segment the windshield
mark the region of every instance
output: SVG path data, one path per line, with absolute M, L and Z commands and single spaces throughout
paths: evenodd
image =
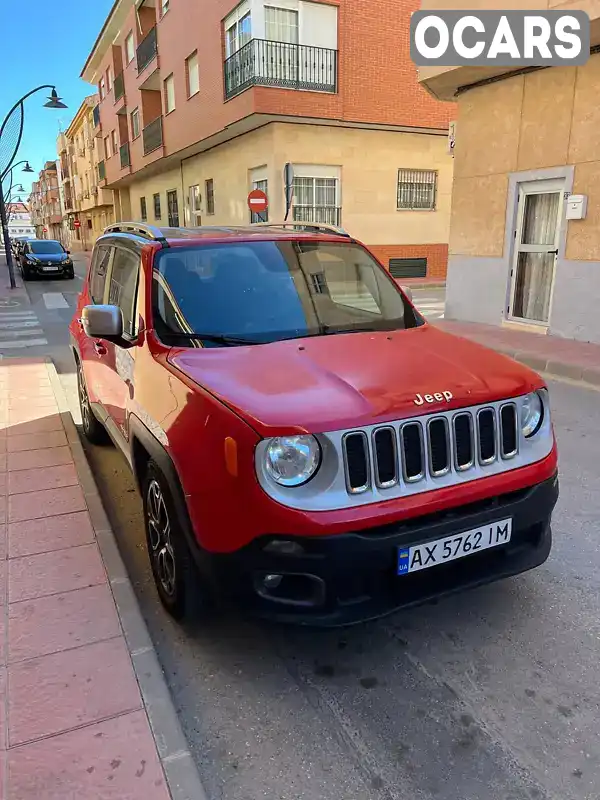
M 386 273 L 362 247 L 353 244 L 295 240 L 230 243 L 164 250 L 158 254 L 154 265 L 153 298 L 155 325 L 158 336 L 166 342 L 198 346 L 194 339 L 213 346 L 250 343 L 265 343 L 284 339 L 358 331 L 385 331 L 409 328 L 423 324 L 423 320 L 412 308 Z
M 56 241 L 34 241 L 29 243 L 29 247 L 32 253 L 37 254 L 59 254 L 65 252 L 61 244 Z

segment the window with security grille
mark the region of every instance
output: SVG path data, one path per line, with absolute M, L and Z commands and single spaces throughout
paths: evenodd
M 341 209 L 338 205 L 338 198 L 339 190 L 337 178 L 294 177 L 293 186 L 293 217 L 294 221 L 328 224 L 337 226 L 341 225 Z
M 266 222 L 268 221 L 268 209 L 267 209 L 259 213 L 252 211 L 250 213 L 250 219 L 251 223 Z M 267 188 L 268 186 L 268 182 L 265 178 L 265 180 L 252 181 L 252 189 L 255 190 L 257 189 L 262 191 L 268 196 Z
M 437 184 L 438 172 L 433 170 L 405 169 L 400 168 L 398 172 L 397 199 L 397 209 L 422 210 L 434 210 L 436 204 Z

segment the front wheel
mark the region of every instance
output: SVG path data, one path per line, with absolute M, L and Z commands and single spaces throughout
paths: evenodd
M 102 444 L 106 442 L 108 438 L 106 430 L 98 420 L 93 413 L 89 399 L 82 366 L 78 363 L 77 368 L 77 375 L 79 402 L 83 431 L 86 438 L 91 444 Z
M 70 269 L 65 275 L 65 278 L 68 279 L 74 279 L 75 276 L 74 269 Z
M 24 281 L 26 281 L 30 280 L 31 276 L 31 274 L 27 266 L 21 264 L 20 267 L 21 274 Z
M 176 514 L 173 499 L 166 479 L 154 461 L 150 461 L 147 468 L 143 488 L 143 502 L 147 545 L 152 573 L 161 602 L 166 611 L 176 620 L 182 620 L 188 616 L 193 605 L 198 604 L 200 575 L 194 563 Z

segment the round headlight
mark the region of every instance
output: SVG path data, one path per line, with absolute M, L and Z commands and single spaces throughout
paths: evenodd
M 290 487 L 300 486 L 310 480 L 319 468 L 321 457 L 321 450 L 318 442 L 313 435 L 295 435 L 297 436 L 276 437 L 271 440 L 265 452 L 265 469 L 270 478 L 281 486 Z
M 521 413 L 521 428 L 523 435 L 527 438 L 532 437 L 539 429 L 541 425 L 543 417 L 543 404 L 539 394 L 534 392 L 525 397 L 523 403 Z

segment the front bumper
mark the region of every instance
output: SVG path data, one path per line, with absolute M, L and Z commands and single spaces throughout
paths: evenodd
M 56 277 L 63 277 L 66 275 L 70 275 L 74 268 L 73 264 L 57 264 L 52 266 L 58 266 L 58 269 L 47 270 L 47 265 L 39 264 L 34 264 L 28 263 L 26 267 L 30 274 L 34 276 L 47 278 Z
M 221 598 L 241 603 L 254 614 L 277 621 L 322 627 L 334 627 L 368 621 L 410 606 L 527 571 L 544 563 L 551 550 L 551 515 L 558 498 L 558 474 L 534 486 L 449 511 L 419 517 L 412 520 L 346 534 L 311 538 L 281 536 L 258 540 L 234 553 L 206 555 L 214 587 Z M 398 576 L 396 570 L 398 548 L 424 543 L 480 527 L 511 516 L 513 529 L 511 541 L 507 544 L 408 575 Z M 301 554 L 275 554 L 265 551 L 265 546 L 276 538 L 302 546 Z M 276 589 L 276 596 L 264 590 L 265 575 L 283 575 L 287 587 Z

